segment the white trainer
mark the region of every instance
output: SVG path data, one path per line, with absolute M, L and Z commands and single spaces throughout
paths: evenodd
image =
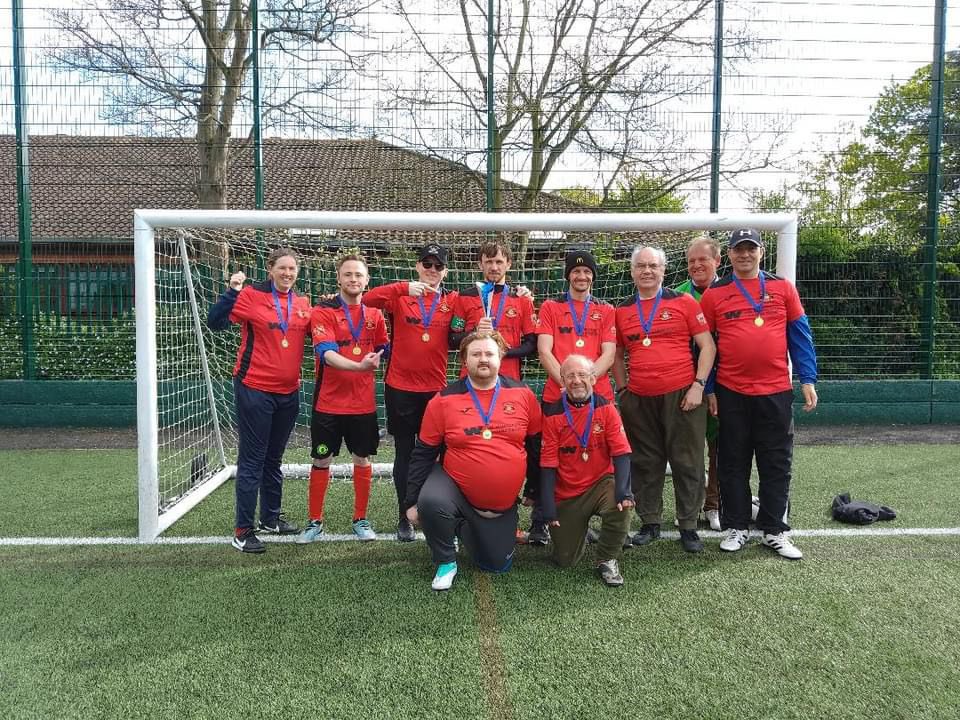
M 760 499 L 756 496 L 752 496 L 751 511 L 751 521 L 756 522 L 760 507 Z
M 774 550 L 782 557 L 792 560 L 797 560 L 802 559 L 803 555 L 800 549 L 795 546 L 787 533 L 782 532 L 778 534 L 764 533 L 761 540 L 761 544 Z
M 719 518 L 719 510 L 707 510 L 705 513 L 705 517 L 708 523 L 711 530 L 717 531 L 721 531 L 721 526 Z
M 721 542 L 719 546 L 722 551 L 731 552 L 735 552 L 740 550 L 748 543 L 748 530 L 729 529 L 726 536 Z
M 445 591 L 450 589 L 457 574 L 458 570 L 456 561 L 439 565 L 431 584 L 432 589 L 436 591 Z

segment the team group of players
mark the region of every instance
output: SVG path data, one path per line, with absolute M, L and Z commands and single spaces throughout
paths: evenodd
M 479 568 L 498 573 L 510 569 L 518 531 L 517 497 L 532 507 L 529 542 L 553 545 L 553 558 L 564 567 L 579 561 L 589 540 L 597 543 L 597 570 L 606 585 L 623 584 L 618 562 L 623 548 L 659 539 L 665 466 L 671 464 L 681 545 L 690 553 L 704 550 L 696 529 L 702 509 L 712 528 L 727 530 L 719 548 L 733 553 L 746 545 L 753 503 L 749 481 L 754 456 L 760 477 L 757 523 L 764 544 L 791 560 L 803 556 L 790 539 L 787 524 L 793 425 L 789 356 L 799 376 L 807 411 L 816 407 L 816 359 L 809 325 L 793 284 L 759 269 L 765 248 L 758 231 L 746 229 L 731 233 L 727 251 L 733 273 L 719 280 L 720 247 L 704 235 L 688 248 L 689 284 L 674 291 L 663 287 L 666 258 L 657 247 L 637 247 L 630 260 L 636 294 L 616 308 L 591 295 L 599 268 L 589 251 L 568 251 L 564 271 L 569 289 L 536 310 L 528 290 L 509 286 L 510 248 L 497 240 L 482 244 L 477 255 L 484 282 L 459 294 L 443 288 L 449 252 L 439 244 L 427 244 L 418 252 L 417 279 L 368 289 L 369 271 L 360 254 L 343 255 L 337 261 L 338 294 L 314 306 L 293 291 L 299 264 L 293 251 L 279 248 L 268 257 L 268 280 L 244 286 L 244 273 L 236 273 L 208 317 L 213 330 L 240 323 L 241 337 L 234 374 L 239 436 L 234 547 L 245 552 L 264 552 L 256 532 L 297 534 L 297 543 L 321 539 L 330 462 L 344 443 L 353 457 L 354 533 L 363 541 L 377 538 L 366 516 L 371 484 L 371 459 L 380 444 L 373 385 L 377 368 L 387 360 L 384 388 L 387 428 L 397 444 L 393 472 L 398 504 L 397 540 L 414 541 L 416 524 L 422 528 L 436 568 L 432 588 L 446 590 L 456 577 L 458 538 Z M 297 414 L 302 351 L 309 332 L 316 358 L 307 526 L 301 531 L 281 514 L 281 458 Z M 521 380 L 521 358 L 537 354 L 548 378 L 540 401 Z M 459 350 L 460 379 L 447 384 L 448 351 Z M 629 537 L 630 508 L 642 519 L 640 531 Z M 704 437 L 710 449 L 710 473 L 704 474 Z M 592 516 L 601 517 L 599 534 L 588 528 Z M 260 522 L 253 522 L 259 495 Z

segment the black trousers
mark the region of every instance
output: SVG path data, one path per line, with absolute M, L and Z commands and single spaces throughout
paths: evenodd
M 393 436 L 395 445 L 395 457 L 393 465 L 393 478 L 398 501 L 399 516 L 403 516 L 406 510 L 405 502 L 410 460 L 422 422 L 427 403 L 437 393 L 433 391 L 423 392 L 404 391 L 385 384 L 384 389 L 384 398 L 388 432 Z
M 454 481 L 438 462 L 425 481 L 417 501 L 417 508 L 421 526 L 432 555 L 433 563 L 440 564 L 454 562 L 456 558 L 455 537 L 459 537 L 476 565 L 483 570 L 490 572 L 504 572 L 510 569 L 513 558 L 518 515 L 516 504 L 496 517 L 484 517 L 471 505 Z
M 788 517 L 794 430 L 792 411 L 793 390 L 762 396 L 743 395 L 718 384 L 716 388 L 718 407 L 719 429 L 717 462 L 720 497 L 720 518 L 723 529 L 747 530 L 750 521 L 752 500 L 750 485 L 751 466 L 755 456 L 759 479 L 760 507 L 756 525 L 762 532 L 775 534 L 789 530 Z

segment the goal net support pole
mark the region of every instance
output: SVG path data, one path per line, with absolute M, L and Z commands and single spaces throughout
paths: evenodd
M 776 271 L 793 282 L 796 270 L 797 218 L 795 214 L 777 213 L 764 214 L 744 213 L 719 214 L 531 213 L 342 212 L 226 210 L 165 210 L 141 209 L 134 212 L 136 300 L 136 327 L 139 518 L 138 535 L 141 541 L 150 542 L 235 473 L 235 466 L 226 464 L 223 437 L 216 431 L 216 444 L 224 467 L 183 493 L 169 507 L 161 503 L 159 478 L 160 430 L 158 399 L 157 284 L 156 231 L 163 229 L 279 229 L 385 231 L 515 232 L 548 231 L 603 233 L 729 231 L 745 227 L 776 233 Z M 214 392 L 202 339 L 198 337 L 205 387 L 204 392 L 215 416 Z M 191 288 L 188 292 L 194 330 L 201 337 L 201 313 Z M 377 474 L 389 473 L 390 465 L 376 464 Z M 186 274 L 190 274 L 186 248 L 182 246 Z M 284 472 L 300 468 L 285 464 Z

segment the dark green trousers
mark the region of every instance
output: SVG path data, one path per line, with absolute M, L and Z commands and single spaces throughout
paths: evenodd
M 614 476 L 610 474 L 602 477 L 589 489 L 581 495 L 556 502 L 558 526 L 549 526 L 553 548 L 553 560 L 562 567 L 570 567 L 580 560 L 584 552 L 586 540 L 585 536 L 590 518 L 595 515 L 601 517 L 601 528 L 596 551 L 597 560 L 601 562 L 612 559 L 619 559 L 630 524 L 630 509 L 617 510 Z

